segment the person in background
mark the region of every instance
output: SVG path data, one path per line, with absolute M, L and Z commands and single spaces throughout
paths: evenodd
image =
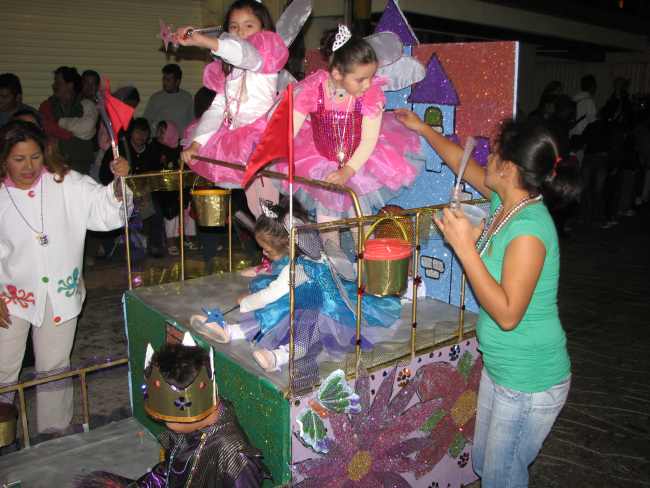
M 557 302 L 560 265 L 560 252 L 557 233 L 546 204 L 548 200 L 570 202 L 579 196 L 577 167 L 565 161 L 551 131 L 536 121 L 510 121 L 503 122 L 485 169 L 470 159 L 464 177 L 482 195 L 491 200 L 490 217 L 485 225 L 473 226 L 461 210 L 444 209 L 442 215 L 435 218 L 436 224 L 459 260 L 480 306 L 477 335 L 484 366 L 480 383 L 472 459 L 474 471 L 481 479 L 481 488 L 527 487 L 529 478 L 528 467 L 533 462 L 567 399 L 571 380 L 571 368 L 564 331 L 559 316 Z M 399 108 L 395 114 L 408 127 L 422 135 L 453 172 L 458 172 L 463 149 L 427 125 L 413 112 Z
M 34 347 L 36 372 L 40 376 L 52 375 L 67 370 L 77 322 L 86 294 L 82 273 L 84 240 L 87 230 L 110 230 L 123 226 L 123 209 L 121 188 L 117 185 L 99 185 L 90 178 L 48 158 L 45 133 L 33 123 L 17 120 L 0 129 L 0 229 L 4 229 L 0 235 L 0 387 L 18 381 L 27 337 L 31 328 Z M 49 436 L 57 436 L 68 432 L 73 413 L 73 388 L 70 380 L 62 380 L 38 387 L 36 412 L 38 431 Z M 123 158 L 111 162 L 110 169 L 117 177 L 129 174 L 128 162 Z M 6 395 L 2 401 L 13 402 L 13 395 Z
M 53 95 L 40 104 L 39 111 L 43 120 L 43 126 L 48 137 L 56 140 L 60 151 L 71 168 L 83 174 L 87 174 L 94 159 L 94 144 L 92 138 L 84 139 L 77 136 L 71 131 L 59 126 L 59 119 L 82 118 L 84 114 L 84 110 L 81 100 L 81 77 L 74 67 L 61 66 L 54 71 Z
M 34 108 L 24 104 L 22 101 L 22 87 L 19 77 L 12 73 L 4 73 L 0 75 L 0 127 L 4 126 L 12 117 L 17 111 L 26 111 L 37 112 Z
M 100 79 L 98 72 L 90 70 L 85 70 L 81 77 L 81 86 L 79 95 L 80 103 L 82 107 L 82 113 L 81 117 L 64 117 L 59 119 L 58 123 L 60 127 L 69 131 L 76 137 L 85 141 L 93 141 L 94 147 L 99 115 L 96 104 L 97 102 L 97 92 L 99 87 Z M 89 167 L 88 173 L 91 172 Z
M 158 165 L 149 140 L 150 136 L 149 124 L 145 118 L 140 117 L 132 120 L 125 138 L 119 138 L 119 152 L 129 161 L 132 173 L 137 174 L 158 170 Z M 144 233 L 147 237 L 147 247 L 150 255 L 157 258 L 164 256 L 164 220 L 160 208 L 154 203 L 151 193 L 136 195 L 134 202 L 137 214 L 142 221 Z M 102 184 L 108 184 L 114 179 L 110 169 L 110 163 L 113 154 L 109 149 L 105 155 L 100 170 L 99 177 Z M 103 244 L 105 251 L 108 246 Z
M 597 111 L 594 98 L 597 88 L 596 78 L 590 74 L 582 77 L 580 83 L 581 91 L 574 96 L 573 100 L 576 104 L 576 119 L 574 127 L 571 129 L 570 136 L 581 136 L 586 127 L 597 119 Z M 583 159 L 580 155 L 579 160 Z
M 163 89 L 153 94 L 150 98 L 144 112 L 144 116 L 149 122 L 152 131 L 156 131 L 158 123 L 165 120 L 170 120 L 175 124 L 181 134 L 184 133 L 185 129 L 191 122 L 193 118 L 193 100 L 191 94 L 180 88 L 182 77 L 182 70 L 178 64 L 168 64 L 161 69 L 163 74 L 162 81 Z

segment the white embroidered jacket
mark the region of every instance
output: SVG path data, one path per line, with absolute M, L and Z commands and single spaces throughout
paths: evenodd
M 123 226 L 122 203 L 115 198 L 112 185 L 102 186 L 89 177 L 71 170 L 60 184 L 56 182 L 53 174 L 44 171 L 41 181 L 29 190 L 25 190 L 0 184 L 0 299 L 4 300 L 11 315 L 28 321 L 36 326 L 40 326 L 44 318 L 46 299 L 49 295 L 53 310 L 55 323 L 64 322 L 75 317 L 80 313 L 86 292 L 82 276 L 84 243 L 87 230 L 104 231 L 112 230 Z M 34 229 L 41 231 L 41 197 L 43 197 L 43 214 L 44 230 L 49 242 L 46 246 L 40 245 L 35 233 L 21 217 L 16 207 Z M 131 195 L 128 191 L 129 214 L 131 210 Z M 10 201 L 9 191 L 15 204 Z

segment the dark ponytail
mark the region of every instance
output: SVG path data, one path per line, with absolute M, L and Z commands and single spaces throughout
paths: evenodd
M 357 65 L 364 65 L 378 62 L 376 54 L 370 44 L 362 38 L 354 36 L 348 40 L 345 44 L 335 51 L 332 49 L 338 29 L 332 29 L 324 32 L 321 38 L 320 47 L 320 53 L 328 62 L 328 70 L 338 69 L 343 74 L 347 74 Z
M 542 194 L 549 208 L 559 208 L 577 200 L 580 194 L 580 179 L 576 160 L 561 153 L 558 143 L 550 130 L 541 123 L 534 120 L 516 121 L 511 119 L 503 122 L 497 145 L 498 154 L 503 161 L 510 161 L 518 166 L 521 186 L 532 195 Z

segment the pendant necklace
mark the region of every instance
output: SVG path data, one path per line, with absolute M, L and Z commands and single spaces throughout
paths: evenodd
M 492 217 L 485 227 L 476 244 L 480 256 L 482 256 L 489 247 L 495 235 L 499 233 L 512 218 L 521 210 L 530 204 L 538 202 L 542 200 L 542 196 L 540 195 L 534 197 L 526 197 L 513 206 L 499 223 L 495 226 L 496 218 L 503 209 L 503 203 L 501 203 L 494 213 Z
M 21 218 L 29 228 L 31 230 L 36 234 L 36 238 L 38 242 L 41 246 L 47 246 L 49 242 L 48 236 L 45 233 L 44 221 L 43 206 L 44 195 L 43 184 L 43 177 L 41 177 L 40 186 L 40 211 L 41 229 L 40 231 L 34 228 L 28 221 L 20 210 L 13 198 L 10 191 L 6 184 L 4 186 L 7 193 L 15 209 Z
M 334 121 L 336 131 L 335 132 L 338 137 L 338 143 L 336 146 L 337 150 L 336 155 L 339 169 L 345 165 L 345 158 L 346 156 L 344 147 L 345 145 L 345 140 L 344 140 L 346 131 L 350 108 L 353 98 L 351 95 L 345 111 L 345 117 L 343 121 L 343 129 L 341 132 L 340 122 L 336 118 Z M 344 99 L 346 92 L 342 89 L 336 89 L 334 86 L 332 98 L 333 106 L 337 101 L 341 101 Z
M 238 117 L 241 105 L 242 99 L 246 94 L 246 73 L 245 69 L 241 77 L 241 82 L 236 99 L 235 98 L 236 108 L 234 115 L 229 106 L 234 102 L 228 96 L 228 80 L 227 80 L 224 88 L 225 108 L 225 114 L 224 121 L 229 128 L 233 123 L 235 123 Z

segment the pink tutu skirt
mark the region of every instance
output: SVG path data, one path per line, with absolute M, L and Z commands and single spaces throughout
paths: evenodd
M 199 151 L 200 156 L 226 162 L 243 164 L 247 163 L 255 147 L 261 138 L 267 123 L 267 116 L 263 115 L 252 123 L 231 130 L 223 123 L 219 129 Z M 241 188 L 241 183 L 243 176 L 243 172 L 203 161 L 193 160 L 189 165 L 194 172 L 222 186 L 230 188 L 234 187 Z
M 416 133 L 406 128 L 395 118 L 393 113 L 389 112 L 383 114 L 380 135 L 372 155 L 354 176 L 347 183 L 357 194 L 364 214 L 372 214 L 385 205 L 387 201 L 396 196 L 405 188 L 411 185 L 424 166 L 424 160 L 419 156 L 420 148 L 420 140 Z M 323 181 L 329 174 L 338 169 L 337 163 L 327 159 L 318 152 L 313 140 L 311 124 L 307 120 L 295 140 L 295 175 Z M 295 197 L 308 209 L 330 216 L 353 215 L 353 201 L 348 195 L 297 183 L 294 187 Z M 286 160 L 277 164 L 278 171 L 287 172 Z M 288 186 L 285 182 L 282 186 L 283 191 L 287 192 Z

